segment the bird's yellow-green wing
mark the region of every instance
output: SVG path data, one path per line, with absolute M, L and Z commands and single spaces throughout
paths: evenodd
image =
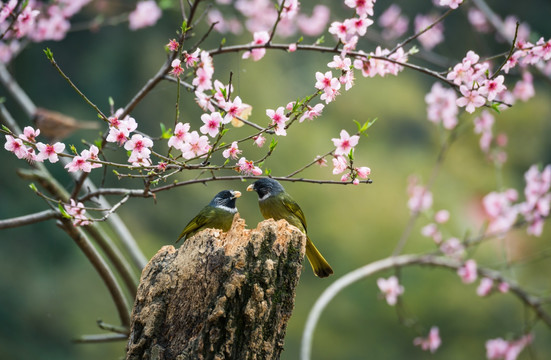
M 179 242 L 182 238 L 193 235 L 204 227 L 208 220 L 207 214 L 202 211 L 187 224 L 178 238 L 176 242 Z
M 303 228 L 305 233 L 306 233 L 307 228 L 307 224 L 306 219 L 303 212 L 297 202 L 287 194 L 285 194 L 282 198 L 283 203 L 286 209 L 295 217 L 299 220 Z M 300 226 L 289 219 L 287 219 L 289 223 L 300 228 Z

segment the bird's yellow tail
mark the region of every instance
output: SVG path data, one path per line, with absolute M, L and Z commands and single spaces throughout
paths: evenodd
M 327 277 L 333 273 L 333 269 L 331 267 L 314 245 L 312 241 L 307 236 L 306 251 L 306 255 L 310 263 L 312 268 L 315 275 L 321 278 Z

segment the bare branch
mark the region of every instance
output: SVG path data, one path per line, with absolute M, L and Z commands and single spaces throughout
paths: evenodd
M 29 118 L 33 117 L 36 111 L 36 106 L 23 89 L 19 85 L 12 76 L 7 69 L 4 63 L 0 61 L 0 81 L 13 97 L 19 104 Z
M 159 192 L 168 190 L 176 187 L 185 186 L 193 184 L 204 184 L 215 181 L 236 181 L 255 180 L 265 178 L 262 176 L 247 176 L 235 175 L 233 176 L 225 176 L 204 178 L 194 179 L 178 182 L 152 189 L 149 193 L 144 193 L 143 189 L 111 188 L 102 188 L 92 191 L 85 195 L 79 198 L 79 201 L 86 201 L 101 195 L 127 195 L 131 197 L 141 197 L 148 198 Z M 333 180 L 323 180 L 303 178 L 294 178 L 286 176 L 287 177 L 271 177 L 279 181 L 300 182 L 317 184 L 340 185 L 353 185 L 353 181 L 347 181 L 345 182 Z M 370 179 L 360 181 L 361 184 L 371 184 L 372 180 Z
M 420 72 L 435 78 L 453 87 L 459 87 L 444 76 L 435 71 L 416 65 L 410 63 L 406 63 L 391 59 L 386 56 L 377 56 L 371 55 L 358 51 L 351 51 L 346 54 L 355 57 L 362 57 L 366 58 L 369 57 L 394 63 L 401 66 Z M 246 44 L 244 45 L 239 45 L 229 46 L 208 51 L 212 56 L 224 53 L 232 52 L 249 51 L 256 48 L 274 49 L 286 51 L 288 50 L 288 44 L 272 44 L 256 45 Z M 297 51 L 314 51 L 324 53 L 329 53 L 340 54 L 343 50 L 338 47 L 327 47 L 316 45 L 297 44 Z
M 114 333 L 107 334 L 87 335 L 82 335 L 82 336 L 73 340 L 76 343 L 101 343 L 119 341 L 125 341 L 128 339 L 128 335 Z
M 17 217 L 8 219 L 0 220 L 0 229 L 4 229 L 18 227 L 32 224 L 52 219 L 57 218 L 59 214 L 53 210 L 45 210 L 40 212 Z
M 106 256 L 120 275 L 128 291 L 130 296 L 134 297 L 137 292 L 137 285 L 138 277 L 137 275 L 119 249 L 115 245 L 113 241 L 105 231 L 101 227 L 96 224 L 92 224 L 84 226 L 85 231 L 92 237 L 105 254 Z
M 63 218 L 60 222 L 61 228 L 72 238 L 94 267 L 106 285 L 116 306 L 121 323 L 121 325 L 128 328 L 130 324 L 130 308 L 126 300 L 118 281 L 111 270 L 80 228 L 73 226 L 70 220 Z

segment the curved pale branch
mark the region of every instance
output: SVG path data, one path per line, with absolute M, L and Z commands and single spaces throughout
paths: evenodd
M 394 268 L 400 268 L 412 265 L 423 265 L 439 267 L 455 270 L 462 266 L 462 262 L 449 258 L 433 256 L 434 255 L 403 255 L 399 256 L 386 258 L 369 264 L 350 272 L 338 279 L 327 288 L 317 300 L 310 312 L 304 329 L 301 346 L 301 360 L 310 360 L 311 351 L 314 331 L 322 312 L 329 303 L 340 291 L 358 281 L 382 271 Z M 551 328 L 551 315 L 543 309 L 541 301 L 537 298 L 529 294 L 525 291 L 517 284 L 505 278 L 497 271 L 481 268 L 479 267 L 477 271 L 480 276 L 486 277 L 495 281 L 508 283 L 511 292 L 521 301 L 527 306 L 531 308 L 535 313 L 547 326 Z

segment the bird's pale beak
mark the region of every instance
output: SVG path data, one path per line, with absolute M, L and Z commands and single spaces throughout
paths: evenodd
M 247 188 L 246 190 L 249 191 L 254 191 L 254 184 L 250 184 Z
M 238 198 L 242 195 L 241 192 L 237 191 L 234 191 L 233 194 L 235 198 Z

